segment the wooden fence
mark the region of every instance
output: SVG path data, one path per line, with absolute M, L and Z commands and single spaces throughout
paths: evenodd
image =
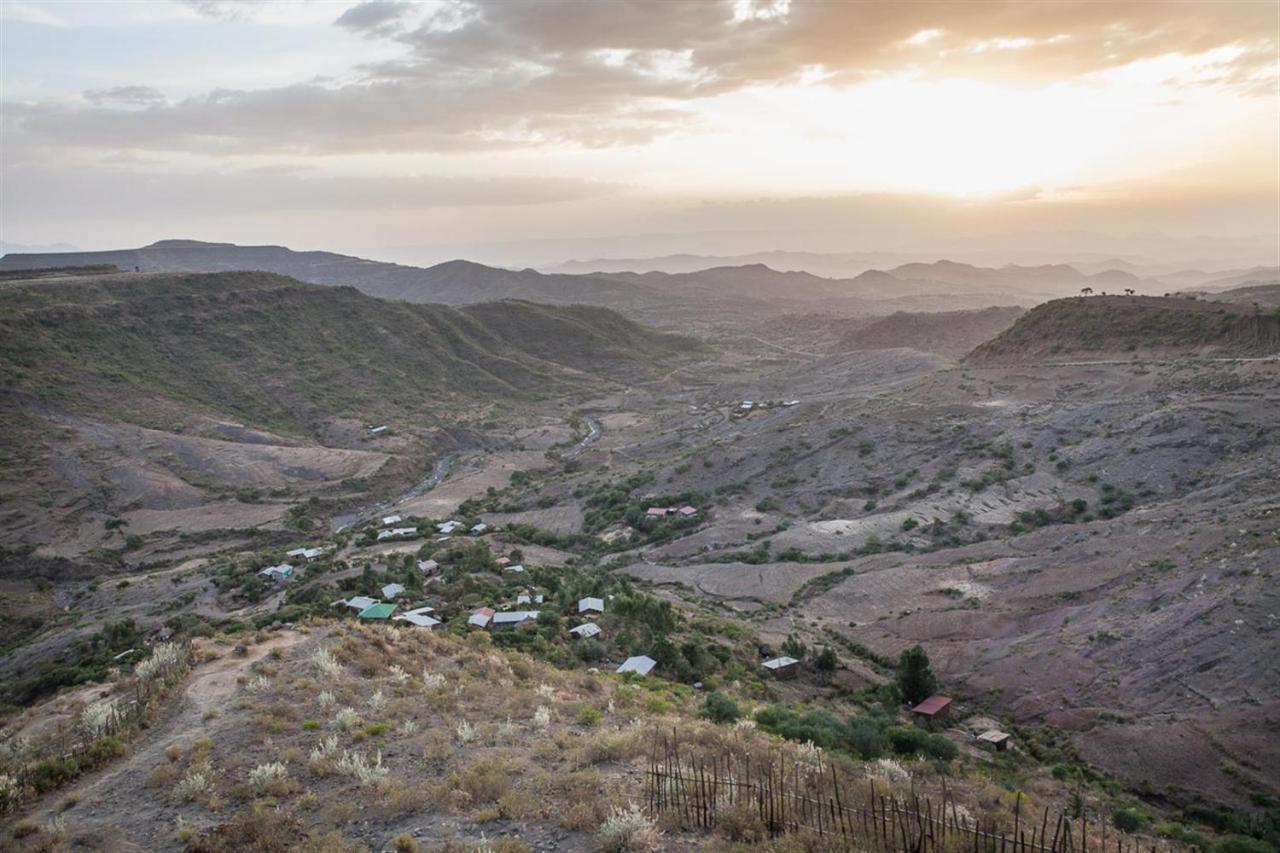
M 646 772 L 645 799 L 649 814 L 686 829 L 715 828 L 723 818 L 756 820 L 770 835 L 809 831 L 827 839 L 832 847 L 883 853 L 1158 853 L 1155 846 L 1109 828 L 1104 820 L 1091 825 L 1083 809 L 1078 819 L 1051 813 L 1047 807 L 1037 814 L 1024 814 L 1021 795 L 1017 799 L 1012 823 L 1001 826 L 976 820 L 951 795 L 942 776 L 941 798 L 919 795 L 912 783 L 910 795 L 899 795 L 882 782 L 879 790 L 874 780 L 857 780 L 839 773 L 836 766 L 816 751 L 806 756 L 775 748 L 766 757 L 746 751 L 682 749 L 674 737 L 655 746 Z
M 78 770 L 85 766 L 85 757 L 96 758 L 95 746 L 103 737 L 116 737 L 140 726 L 150 713 L 154 700 L 170 689 L 184 677 L 194 664 L 195 652 L 190 641 L 178 645 L 178 653 L 172 660 L 160 662 L 150 678 L 136 678 L 129 693 L 112 697 L 110 705 L 90 730 L 79 717 L 72 725 L 63 720 L 53 731 L 41 736 L 38 742 L 12 758 L 7 766 L 0 766 L 0 772 L 11 777 L 15 781 L 10 794 L 0 790 L 0 814 L 15 807 L 37 792 L 36 777 L 42 766 L 54 761 L 74 761 Z

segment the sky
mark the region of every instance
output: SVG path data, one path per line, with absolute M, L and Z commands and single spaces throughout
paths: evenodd
M 830 2 L 826 0 L 530 0 L 274 0 L 4 1 L 0 3 L 0 239 L 7 244 L 118 248 L 171 237 L 276 244 L 422 262 L 461 256 L 507 264 L 676 252 L 727 254 L 762 250 L 1093 253 L 1280 264 L 1280 1 L 1116 2 Z

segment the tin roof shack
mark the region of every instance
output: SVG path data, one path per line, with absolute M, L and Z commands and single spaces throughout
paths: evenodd
M 439 568 L 439 563 L 433 559 L 426 559 L 428 560 L 418 561 L 417 566 L 420 571 L 424 573 L 429 574 L 436 572 Z
M 793 679 L 798 675 L 800 660 L 787 656 L 780 656 L 763 662 L 762 666 L 777 679 Z
M 495 613 L 490 624 L 494 630 L 512 628 L 532 622 L 536 622 L 539 616 L 539 610 L 526 610 Z
M 619 674 L 633 673 L 639 676 L 647 676 L 656 665 L 656 661 L 650 657 L 641 655 L 628 658 L 616 671 Z
M 369 606 L 358 614 L 359 619 L 367 621 L 379 621 L 389 619 L 397 606 L 393 603 L 377 603 Z
M 601 630 L 596 623 L 588 622 L 570 629 L 569 633 L 576 639 L 586 639 L 596 637 L 601 634 Z
M 294 568 L 291 564 L 281 564 L 280 565 L 270 566 L 259 571 L 258 574 L 265 576 L 276 582 L 282 582 L 288 579 L 293 575 Z
M 1003 752 L 1008 750 L 1011 744 L 1011 735 L 1002 731 L 993 729 L 982 733 L 976 739 L 979 746 L 996 752 Z
M 428 615 L 434 611 L 434 607 L 424 606 L 403 613 L 393 617 L 395 620 L 404 621 L 416 626 L 430 629 L 442 624 L 440 620 Z
M 491 608 L 486 607 L 482 607 L 475 610 L 468 619 L 467 625 L 469 630 L 482 630 L 487 628 L 495 615 L 495 611 Z
M 587 597 L 579 600 L 578 605 L 578 615 L 602 615 L 604 611 L 604 602 L 601 598 L 595 597 Z
M 365 596 L 355 596 L 348 599 L 336 602 L 358 613 L 379 602 L 378 600 Z
M 934 722 L 947 719 L 952 703 L 952 698 L 941 695 L 933 695 L 923 701 L 913 708 L 911 712 L 916 721 L 928 725 Z

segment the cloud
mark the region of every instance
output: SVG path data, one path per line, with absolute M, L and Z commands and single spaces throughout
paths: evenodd
M 370 0 L 348 8 L 334 23 L 338 26 L 367 35 L 387 35 L 396 31 L 406 13 L 413 8 L 412 4 L 403 0 Z
M 96 105 L 148 106 L 165 102 L 164 94 L 152 87 L 136 85 L 114 87 L 106 89 L 88 90 L 83 93 L 84 99 Z
M 818 79 L 835 87 L 895 74 L 992 78 L 1026 85 L 1093 76 L 1172 54 L 1217 56 L 1213 64 L 1171 86 L 1209 86 L 1244 94 L 1274 94 L 1277 76 L 1275 34 L 1280 4 L 1195 0 L 1170 5 L 1136 0 L 1109 3 L 924 0 L 908 3 L 833 3 L 816 0 L 668 3 L 659 8 L 640 0 L 445 0 L 431 5 L 385 0 L 369 0 L 347 7 L 333 23 L 349 32 L 403 49 L 402 58 L 335 70 L 336 78 L 254 90 L 217 90 L 173 103 L 94 98 L 85 106 L 52 101 L 6 107 L 12 125 L 62 144 L 214 152 L 329 152 L 447 151 L 560 144 L 601 146 L 641 144 L 695 123 L 694 102 L 751 87 L 783 85 Z M 224 19 L 244 15 L 255 6 L 235 0 L 187 0 L 201 13 Z
M 573 179 L 502 175 L 485 178 L 431 175 L 409 176 L 335 175 L 290 164 L 231 170 L 175 171 L 129 158 L 113 158 L 112 162 L 82 165 L 72 171 L 49 164 L 28 164 L 20 169 L 5 169 L 4 190 L 12 211 L 38 211 L 46 219 L 71 221 L 117 216 L 137 219 L 191 216 L 191 199 L 198 199 L 200 216 L 238 215 L 293 211 L 335 214 L 395 210 L 407 211 L 475 207 L 522 207 L 580 201 L 617 194 L 624 188 L 617 184 Z

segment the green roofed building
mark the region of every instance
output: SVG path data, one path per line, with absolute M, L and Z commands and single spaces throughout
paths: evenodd
M 357 616 L 363 620 L 384 620 L 389 618 L 396 609 L 395 603 L 377 603 L 371 605 L 360 612 Z

